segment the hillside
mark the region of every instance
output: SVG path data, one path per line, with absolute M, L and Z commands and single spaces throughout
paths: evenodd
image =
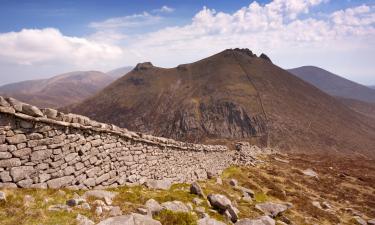
M 80 101 L 91 96 L 112 82 L 115 79 L 101 72 L 95 71 L 77 71 L 56 76 L 49 79 L 33 80 L 9 84 L 0 87 L 0 95 L 13 97 L 33 105 L 36 105 L 40 107 L 49 107 L 56 108 L 72 104 Z
M 370 123 L 359 114 L 348 108 L 334 98 L 322 92 L 318 89 L 273 64 L 265 55 L 258 57 L 249 50 L 245 49 L 227 50 L 197 62 L 168 69 L 156 67 L 149 63 L 138 64 L 136 68 L 126 76 L 119 79 L 94 96 L 74 106 L 69 107 L 68 110 L 89 116 L 100 121 L 113 123 L 130 129 L 187 141 L 202 142 L 222 142 L 226 139 L 236 139 L 247 140 L 265 145 L 267 142 L 284 150 L 295 150 L 330 153 L 340 152 L 353 153 L 353 151 L 374 156 L 374 148 L 375 124 Z
M 299 68 L 289 69 L 288 71 L 300 78 L 312 84 L 330 95 L 335 96 L 346 98 L 356 99 L 362 101 L 375 103 L 375 90 L 363 85 L 354 82 L 346 79 L 323 69 L 316 67 L 310 66 L 297 67 Z
M 370 118 L 375 119 L 375 103 L 370 103 L 352 99 L 342 98 L 338 98 L 340 101 L 352 109 Z

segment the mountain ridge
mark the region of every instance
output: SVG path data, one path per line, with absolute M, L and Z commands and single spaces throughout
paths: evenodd
M 365 122 L 361 115 L 350 109 L 334 98 L 324 93 L 317 88 L 287 72 L 264 57 L 258 57 L 247 49 L 233 49 L 224 51 L 193 63 L 180 65 L 174 68 L 167 69 L 153 66 L 150 62 L 139 64 L 126 76 L 119 79 L 92 97 L 78 104 L 68 107 L 67 111 L 78 112 L 103 122 L 109 122 L 129 129 L 185 141 L 202 142 L 223 142 L 228 139 L 245 140 L 264 145 L 270 143 L 274 146 L 291 150 L 300 150 L 336 152 L 347 152 L 358 151 L 364 153 L 373 154 L 374 142 L 370 137 L 375 134 L 375 124 Z
M 375 91 L 369 87 L 357 83 L 330 72 L 321 68 L 314 66 L 304 66 L 295 68 L 292 69 L 288 69 L 289 72 L 313 85 L 317 87 L 323 91 L 333 96 L 355 99 L 362 101 L 375 103 Z

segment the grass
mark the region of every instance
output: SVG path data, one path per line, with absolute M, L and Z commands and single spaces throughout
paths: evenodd
M 333 213 L 328 212 L 317 208 L 312 205 L 312 201 L 328 201 L 332 206 L 349 207 L 359 210 L 371 218 L 375 218 L 373 204 L 375 197 L 375 190 L 373 184 L 374 179 L 372 174 L 368 172 L 365 181 L 358 182 L 356 177 L 363 176 L 356 166 L 352 171 L 351 166 L 353 162 L 340 161 L 340 165 L 352 176 L 338 179 L 337 175 L 344 169 L 336 170 L 327 169 L 332 164 L 323 165 L 321 168 L 313 165 L 314 161 L 302 160 L 296 161 L 289 157 L 290 164 L 284 164 L 271 160 L 264 164 L 254 167 L 231 167 L 222 172 L 221 177 L 223 181 L 222 185 L 217 184 L 215 179 L 208 180 L 199 182 L 205 194 L 218 193 L 227 196 L 239 210 L 239 218 L 255 218 L 263 214 L 255 208 L 255 204 L 269 201 L 276 202 L 291 202 L 294 206 L 282 215 L 297 224 L 350 224 L 351 215 L 338 209 Z M 91 210 L 85 210 L 74 208 L 71 212 L 65 211 L 49 211 L 47 207 L 57 204 L 63 204 L 76 193 L 82 195 L 85 191 L 39 189 L 3 189 L 7 197 L 7 202 L 0 202 L 0 225 L 21 225 L 26 224 L 35 225 L 44 224 L 48 225 L 57 224 L 62 225 L 75 224 L 76 215 L 81 214 L 97 223 L 110 215 L 106 211 L 100 216 L 95 215 L 95 207 L 92 203 L 95 199 L 89 197 L 88 201 L 91 206 Z M 136 212 L 137 208 L 143 207 L 144 203 L 152 198 L 161 203 L 176 200 L 186 203 L 191 203 L 193 199 L 199 197 L 189 193 L 189 184 L 175 184 L 168 190 L 150 190 L 143 186 L 125 187 L 112 188 L 107 190 L 119 193 L 113 200 L 113 205 L 119 206 L 124 214 Z M 197 216 L 191 213 L 175 213 L 165 210 L 154 218 L 167 225 L 178 224 L 197 224 Z M 241 199 L 242 193 L 234 189 L 229 183 L 229 179 L 237 179 L 239 185 L 252 189 L 256 194 L 252 202 L 248 202 Z M 225 217 L 212 210 L 205 199 L 201 198 L 203 201 L 201 205 L 211 217 L 228 223 Z M 319 174 L 319 181 L 307 178 L 297 171 L 306 168 L 315 168 Z M 35 200 L 27 206 L 23 203 L 25 195 L 31 195 Z M 336 186 L 332 190 L 332 185 Z

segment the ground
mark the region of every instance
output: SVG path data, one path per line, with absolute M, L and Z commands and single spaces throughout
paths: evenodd
M 375 161 L 368 159 L 333 158 L 332 156 L 290 155 L 272 155 L 262 157 L 263 162 L 254 167 L 230 167 L 221 174 L 223 185 L 216 184 L 216 179 L 199 182 L 206 194 L 219 193 L 226 195 L 240 211 L 239 218 L 255 218 L 263 214 L 255 208 L 255 204 L 262 202 L 290 202 L 294 206 L 275 219 L 292 224 L 353 224 L 352 216 L 359 215 L 365 219 L 375 218 Z M 94 199 L 87 199 L 91 206 L 91 210 L 84 210 L 75 208 L 71 211 L 49 211 L 48 206 L 56 204 L 63 204 L 76 193 L 82 195 L 85 191 L 60 190 L 13 189 L 3 189 L 7 196 L 6 202 L 0 202 L 0 224 L 76 224 L 75 218 L 79 214 L 84 215 L 97 223 L 110 215 L 106 212 L 97 217 L 93 203 Z M 157 191 L 148 189 L 142 186 L 113 188 L 108 190 L 120 193 L 115 198 L 112 205 L 120 206 L 124 214 L 134 212 L 145 203 L 148 199 L 153 198 L 159 202 L 177 200 L 187 203 L 191 202 L 196 196 L 189 193 L 189 184 L 175 184 L 169 191 Z M 197 216 L 192 213 L 186 214 L 182 213 L 178 214 L 165 211 L 155 218 L 168 225 L 173 224 L 196 224 Z M 255 197 L 251 203 L 241 200 L 241 193 L 235 190 L 229 183 L 229 179 L 237 179 L 240 185 L 255 190 Z M 225 218 L 214 211 L 212 211 L 205 201 L 202 205 L 211 217 L 227 222 Z M 311 169 L 317 173 L 317 177 L 308 177 L 301 172 L 306 169 Z M 34 196 L 35 201 L 28 204 L 23 203 L 26 195 Z M 323 208 L 321 209 L 313 205 L 314 201 L 319 202 Z

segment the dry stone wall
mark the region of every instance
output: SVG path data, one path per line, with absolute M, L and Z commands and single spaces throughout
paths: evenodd
M 170 139 L 132 132 L 112 125 L 100 123 L 83 116 L 71 114 L 65 114 L 52 109 L 42 109 L 23 103 L 11 98 L 4 98 L 0 96 L 0 187 L 47 188 L 76 187 L 76 188 L 113 187 L 119 185 L 123 185 L 127 182 L 136 183 L 142 183 L 149 179 L 161 180 L 166 179 L 175 182 L 189 182 L 199 179 L 205 179 L 208 172 L 216 173 L 235 163 L 238 163 L 238 152 L 228 150 L 226 146 L 214 145 L 204 145 L 180 142 Z

